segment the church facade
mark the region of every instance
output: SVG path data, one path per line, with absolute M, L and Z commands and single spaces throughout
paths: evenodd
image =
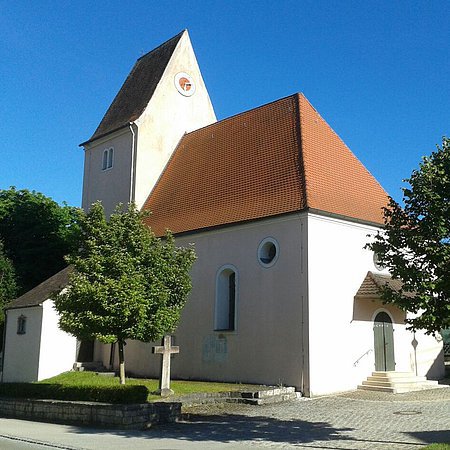
M 94 201 L 101 200 L 109 214 L 117 203 L 133 202 L 153 213 L 146 221 L 159 236 L 168 228 L 175 234 L 177 245 L 194 244 L 198 259 L 192 271 L 193 289 L 173 338 L 181 353 L 172 357 L 172 377 L 179 378 L 290 385 L 309 396 L 353 389 L 374 370 L 406 371 L 436 379 L 444 374 L 442 343 L 425 333 L 407 331 L 404 323 L 405 313 L 380 301 L 379 288 L 382 283 L 394 283 L 384 269 L 377 266 L 375 256 L 363 246 L 382 226 L 382 208 L 388 202 L 385 191 L 302 94 L 295 94 L 221 121 L 217 121 L 186 30 L 138 60 L 92 137 L 83 144 L 85 152 L 83 206 L 86 210 Z M 131 341 L 125 348 L 127 373 L 142 376 L 158 376 L 160 359 L 151 352 L 152 344 Z M 93 357 L 107 366 L 118 363 L 110 345 L 95 344 Z

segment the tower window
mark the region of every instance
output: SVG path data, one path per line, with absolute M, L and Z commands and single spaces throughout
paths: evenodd
M 105 149 L 103 153 L 102 166 L 102 170 L 106 170 L 112 168 L 113 164 L 114 156 L 114 150 L 112 147 L 108 149 Z
M 18 318 L 17 323 L 17 334 L 25 334 L 26 332 L 26 316 L 22 315 Z

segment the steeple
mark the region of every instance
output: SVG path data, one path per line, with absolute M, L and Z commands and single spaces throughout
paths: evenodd
M 185 133 L 217 121 L 186 29 L 145 55 L 138 59 L 91 138 L 82 144 L 85 149 L 85 166 L 83 192 L 83 208 L 88 209 L 93 202 L 101 199 L 107 213 L 111 212 L 117 203 L 135 202 L 141 208 L 180 139 Z

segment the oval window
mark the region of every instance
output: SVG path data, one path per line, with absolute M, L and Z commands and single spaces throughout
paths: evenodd
M 373 261 L 374 265 L 377 270 L 382 271 L 386 268 L 385 267 L 380 261 L 380 258 L 378 254 L 378 253 L 375 252 L 373 256 Z
M 276 261 L 278 257 L 279 250 L 278 248 L 278 244 L 275 239 L 271 238 L 265 238 L 260 244 L 258 250 L 258 259 L 261 265 L 265 267 L 269 267 L 273 265 Z

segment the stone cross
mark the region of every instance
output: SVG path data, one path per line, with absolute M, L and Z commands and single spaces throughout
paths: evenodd
M 170 366 L 171 354 L 179 353 L 179 346 L 171 346 L 171 335 L 167 335 L 163 338 L 161 346 L 154 346 L 151 351 L 156 354 L 162 354 L 161 374 L 158 392 L 161 396 L 167 396 L 173 394 L 173 392 L 170 388 Z

